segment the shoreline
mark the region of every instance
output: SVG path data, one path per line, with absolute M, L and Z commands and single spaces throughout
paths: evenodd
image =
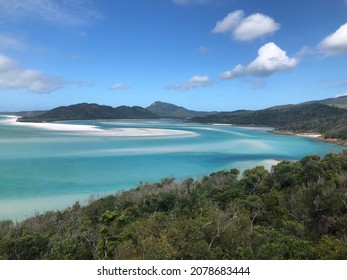
M 285 130 L 275 130 L 277 129 L 268 132 L 281 135 L 290 135 L 294 136 L 307 137 L 312 138 L 318 141 L 334 144 L 339 145 L 346 147 L 347 147 L 347 140 L 338 139 L 332 138 L 324 138 L 324 136 L 320 134 L 316 133 L 304 133 L 306 132 L 300 133 L 296 133 L 291 131 Z
M 347 148 L 347 140 L 343 140 L 339 139 L 329 138 L 320 137 L 316 139 L 323 142 L 325 142 L 330 143 L 343 146 Z
M 21 122 L 17 122 L 17 118 L 21 116 L 9 115 L 1 115 L 9 118 L 9 120 L 2 122 L 7 124 L 27 126 L 43 129 L 66 132 L 75 132 L 81 135 L 94 136 L 134 137 L 162 136 L 197 136 L 196 133 L 180 130 L 159 129 L 147 128 L 122 128 L 109 130 L 105 130 L 93 125 L 86 125 L 64 124 L 51 122 L 49 123 Z M 324 136 L 318 133 L 306 132 L 296 133 L 292 131 L 275 129 L 268 127 L 246 126 L 240 126 L 222 123 L 210 123 L 210 125 L 219 126 L 232 126 L 251 129 L 260 129 L 268 131 L 270 133 L 282 135 L 289 135 L 312 138 L 318 141 L 339 145 L 347 147 L 347 140 L 331 138 L 324 138 Z
M 347 148 L 347 140 L 338 139 L 334 138 L 326 138 L 321 134 L 317 133 L 307 132 L 296 133 L 292 131 L 286 130 L 279 130 L 272 127 L 260 126 L 243 126 L 224 123 L 205 123 L 205 124 L 217 126 L 231 126 L 243 128 L 248 129 L 258 129 L 266 131 L 269 133 L 283 135 L 290 135 L 295 136 L 306 137 L 314 139 L 318 141 L 329 143 L 342 146 Z
M 37 215 L 41 215 L 50 211 L 62 211 L 73 207 L 74 203 L 79 203 L 82 207 L 88 204 L 90 200 L 97 199 L 117 194 L 117 192 L 129 191 L 134 190 L 139 187 L 141 183 L 140 183 L 127 186 L 126 185 L 121 189 L 115 189 L 98 192 L 73 193 L 69 193 L 54 195 L 49 195 L 4 199 L 0 199 L 0 213 L 7 213 L 0 215 L 0 221 L 9 219 L 16 222 L 21 222 Z M 218 171 L 223 171 L 235 168 L 240 171 L 238 178 L 241 178 L 245 170 L 254 168 L 257 166 L 262 166 L 269 172 L 271 172 L 272 168 L 284 160 L 274 158 L 270 158 L 257 161 L 245 161 L 242 165 L 225 169 L 219 169 Z M 210 172 L 203 175 L 194 177 L 194 180 L 198 180 L 204 176 L 209 176 L 214 172 Z M 145 184 L 155 184 L 165 177 L 154 181 L 145 182 Z M 176 181 L 180 183 L 189 177 L 185 178 L 182 178 Z
M 313 138 L 317 138 L 324 137 L 320 134 L 316 133 L 306 133 L 304 132 L 300 133 L 296 133 L 291 131 L 285 130 L 279 130 L 276 129 L 269 131 L 274 134 L 286 135 L 290 135 L 306 137 Z
M 305 132 L 297 133 L 292 131 L 286 130 L 278 130 L 274 128 L 261 126 L 260 127 L 254 126 L 241 126 L 229 124 L 224 124 L 212 123 L 209 125 L 217 125 L 215 126 L 222 125 L 227 125 L 248 129 L 259 129 L 267 131 L 269 133 L 281 135 L 289 135 L 293 136 L 306 137 L 314 139 L 318 141 L 329 143 L 342 146 L 347 147 L 347 140 L 338 139 L 334 138 L 324 138 L 323 134 L 309 132 Z

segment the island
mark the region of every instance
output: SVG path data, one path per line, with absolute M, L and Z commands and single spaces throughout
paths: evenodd
M 127 106 L 120 106 L 114 108 L 110 106 L 103 105 L 84 103 L 74 104 L 76 105 L 65 106 L 61 106 L 44 112 L 39 114 L 32 115 L 28 115 L 21 117 L 16 120 L 19 122 L 51 122 L 55 121 L 76 120 L 110 119 L 149 119 L 158 118 L 159 116 L 139 106 L 135 106 L 131 107 Z
M 211 112 L 190 110 L 180 106 L 165 102 L 157 101 L 145 108 L 138 106 L 131 107 L 127 106 L 111 107 L 112 106 L 85 103 L 81 103 L 68 106 L 61 106 L 47 111 L 31 112 L 27 112 L 17 119 L 18 122 L 47 122 L 77 120 L 110 119 L 143 119 L 172 118 L 185 120 L 190 122 L 216 124 L 228 124 L 238 126 L 256 126 L 275 128 L 270 132 L 280 134 L 294 134 L 299 135 L 314 136 L 319 140 L 347 146 L 347 96 L 341 96 L 343 97 L 333 98 L 296 104 L 280 105 L 260 110 L 239 110 L 227 112 Z

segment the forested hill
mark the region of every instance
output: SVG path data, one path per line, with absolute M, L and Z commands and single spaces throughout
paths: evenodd
M 189 179 L 179 183 L 173 179 L 167 178 L 158 183 L 142 185 L 135 189 L 92 201 L 86 206 L 75 205 L 63 211 L 51 211 L 16 224 L 10 221 L 0 221 L 0 259 L 251 259 L 347 259 L 347 150 L 339 154 L 329 154 L 322 158 L 312 155 L 295 162 L 280 162 L 270 173 L 262 167 L 246 170 L 240 180 L 236 169 L 217 172 L 196 181 Z
M 157 101 L 145 109 L 138 106 L 130 107 L 126 106 L 122 106 L 114 108 L 110 106 L 84 103 L 68 106 L 62 106 L 45 112 L 26 115 L 17 120 L 21 122 L 44 122 L 68 120 L 109 119 L 137 119 L 160 118 L 164 117 L 171 118 L 189 119 L 190 121 L 202 123 L 223 123 L 236 125 L 259 126 L 270 126 L 283 131 L 289 131 L 297 133 L 305 132 L 322 134 L 326 138 L 331 138 L 347 140 L 347 97 L 332 98 L 318 101 L 313 101 L 295 105 L 287 105 L 277 106 L 261 110 L 252 111 L 248 110 L 241 110 L 230 112 L 203 112 L 190 110 L 173 104 Z
M 199 111 L 189 110 L 183 107 L 168 103 L 159 101 L 156 101 L 146 108 L 146 109 L 159 116 L 163 118 L 171 118 L 184 119 L 196 117 L 201 117 L 205 116 L 210 115 L 217 112 L 209 112 Z
M 245 111 L 223 112 L 205 117 L 200 117 L 192 118 L 191 121 L 203 123 L 223 123 L 236 125 L 259 126 L 268 126 L 273 127 L 279 130 L 288 130 L 294 132 L 306 132 L 319 133 L 323 135 L 327 138 L 347 139 L 347 110 L 317 102 L 303 104 L 293 105 L 277 106 L 262 110 L 252 111 Z
M 340 96 L 342 97 L 330 98 L 322 100 L 306 102 L 306 104 L 309 103 L 319 103 L 329 105 L 335 107 L 347 109 L 347 96 Z
M 66 120 L 79 120 L 102 119 L 139 119 L 158 118 L 157 115 L 143 108 L 138 106 L 130 107 L 126 106 L 122 106 L 114 108 L 110 106 L 101 105 L 95 104 L 82 103 L 74 105 L 58 107 L 35 116 L 25 116 L 17 120 L 23 122 L 46 122 Z

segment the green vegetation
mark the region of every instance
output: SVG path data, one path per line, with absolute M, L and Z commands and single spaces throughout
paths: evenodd
M 195 117 L 201 117 L 205 116 L 210 115 L 217 112 L 208 112 L 189 110 L 183 107 L 168 103 L 157 101 L 152 104 L 146 108 L 146 109 L 162 118 L 188 119 Z
M 126 106 L 122 106 L 114 108 L 110 106 L 101 105 L 95 104 L 82 103 L 74 105 L 58 107 L 40 114 L 26 115 L 18 119 L 19 122 L 47 122 L 67 120 L 81 120 L 104 119 L 147 119 L 158 118 L 158 116 L 151 112 L 141 107 L 137 106 L 130 107 Z
M 145 109 L 141 107 L 137 106 L 130 107 L 126 106 L 122 106 L 114 108 L 110 106 L 84 103 L 67 106 L 58 107 L 49 111 L 25 113 L 18 121 L 23 122 L 47 122 L 67 120 L 115 119 L 136 119 L 167 118 L 188 119 L 191 121 L 201 123 L 223 123 L 236 125 L 259 126 L 268 126 L 273 127 L 279 131 L 284 131 L 298 133 L 317 133 L 321 134 L 326 138 L 332 138 L 342 140 L 347 140 L 347 96 L 307 102 L 296 105 L 287 105 L 277 106 L 261 110 L 252 111 L 248 110 L 241 110 L 230 112 L 206 112 L 189 110 L 183 107 L 168 103 L 158 101 L 153 103 Z
M 299 133 L 305 132 L 314 133 L 319 133 L 323 135 L 327 138 L 333 138 L 347 140 L 347 110 L 319 103 L 314 102 L 305 104 L 278 106 L 262 110 L 252 111 L 244 111 L 224 112 L 208 116 L 207 117 L 193 118 L 192 121 L 204 123 L 224 123 L 236 125 L 261 126 L 268 126 L 273 127 L 279 130 L 289 131 Z
M 346 109 L 347 109 L 347 95 L 335 98 L 330 98 L 322 100 L 316 101 L 312 101 L 315 102 L 316 102 L 328 105 L 335 107 Z
M 347 259 L 347 150 L 339 154 L 327 154 L 323 159 L 313 154 L 295 162 L 284 161 L 278 164 L 269 172 L 260 166 L 245 171 L 241 179 L 237 170 L 221 171 L 209 175 L 198 180 L 188 179 L 177 184 L 173 178 L 167 178 L 156 184 L 143 184 L 134 189 L 92 201 L 86 206 L 75 205 L 63 211 L 52 211 L 28 219 L 16 224 L 11 221 L 0 221 L 0 259 Z

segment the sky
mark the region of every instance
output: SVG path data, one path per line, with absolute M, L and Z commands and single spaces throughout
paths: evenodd
M 156 101 L 173 103 L 190 109 L 212 111 L 229 111 L 241 109 L 259 109 L 282 104 L 290 104 L 347 95 L 347 0 L 140 0 L 2 0 L 0 4 L 0 111 L 42 110 L 84 102 L 115 106 L 125 105 L 145 107 Z

